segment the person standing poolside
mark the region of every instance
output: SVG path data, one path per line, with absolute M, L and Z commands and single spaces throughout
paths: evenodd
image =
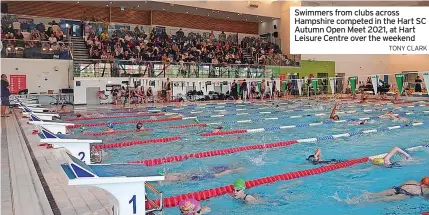
M 415 92 L 420 92 L 421 94 L 422 90 L 422 86 L 421 84 L 422 82 L 422 78 L 421 80 L 420 76 L 417 76 L 415 80 Z
M 9 117 L 9 114 L 6 114 L 7 111 L 10 105 L 9 97 L 10 95 L 9 86 L 9 82 L 6 74 L 2 74 L 1 77 L 1 117 Z
M 245 181 L 242 179 L 238 179 L 234 182 L 233 186 L 234 186 L 233 196 L 235 199 L 244 201 L 246 203 L 253 203 L 257 202 L 257 199 L 251 195 L 245 193 L 246 185 L 245 186 Z
M 186 199 L 188 200 L 183 200 L 179 202 L 179 209 L 182 215 L 200 215 L 205 214 L 210 212 L 211 210 L 209 207 L 205 206 L 201 207 L 200 203 L 197 200 L 193 199 Z
M 400 166 L 397 162 L 393 162 L 393 164 L 390 160 L 391 158 L 394 154 L 399 153 L 405 156 L 407 160 L 411 158 L 411 155 L 410 155 L 403 150 L 397 147 L 395 147 L 389 151 L 383 158 L 374 158 L 371 163 L 377 166 L 382 166 L 390 168 L 396 166 Z
M 247 100 L 248 95 L 248 91 L 247 87 L 248 89 L 247 83 L 245 78 L 241 84 L 241 87 L 240 88 L 242 92 L 242 100 L 245 101 Z
M 164 84 L 164 88 L 166 91 L 166 102 L 169 103 L 171 102 L 171 87 L 172 83 L 171 83 L 169 78 L 167 78 L 167 82 Z
M 261 90 L 260 88 L 261 93 L 260 91 L 261 95 L 260 94 L 261 97 L 261 101 L 264 101 L 265 92 L 266 90 L 266 86 L 265 79 L 263 79 L 261 83 Z

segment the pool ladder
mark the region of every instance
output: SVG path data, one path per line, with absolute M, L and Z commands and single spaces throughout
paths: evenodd
M 158 191 L 157 189 L 150 184 L 149 183 L 145 183 L 145 187 L 150 190 L 154 193 L 158 195 L 159 195 L 160 203 L 159 205 L 158 205 L 145 194 L 146 201 L 145 199 L 145 201 L 149 203 L 153 208 L 153 209 L 146 210 L 146 214 L 150 214 L 150 215 L 157 211 L 161 213 L 162 215 L 163 205 L 163 193 Z

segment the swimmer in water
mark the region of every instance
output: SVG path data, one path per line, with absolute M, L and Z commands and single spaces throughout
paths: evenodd
M 144 130 L 143 124 L 140 122 L 136 124 L 136 131 L 140 131 Z
M 335 114 L 338 104 L 338 103 L 337 101 L 332 109 L 330 116 L 330 119 L 334 121 L 338 121 L 339 120 L 339 116 Z
M 365 194 L 364 197 L 368 202 L 391 201 L 401 200 L 412 197 L 416 197 L 420 196 L 425 198 L 425 199 L 429 198 L 429 177 L 427 176 L 422 178 L 420 182 L 412 180 L 405 182 L 399 186 L 394 186 L 387 190 L 381 192 L 375 193 L 371 193 L 368 197 L 368 194 Z
M 313 164 L 313 165 L 328 164 L 335 164 L 343 161 L 334 159 L 326 160 L 321 160 L 321 150 L 319 148 L 315 151 L 314 155 L 310 155 L 306 160 Z
M 88 134 L 89 133 L 87 129 L 87 127 L 83 126 L 82 126 L 78 129 L 80 130 L 82 134 Z
M 106 129 L 107 127 L 106 132 L 114 132 L 114 128 L 113 130 L 114 126 L 115 125 L 111 122 L 109 122 L 106 127 Z
M 387 119 L 391 120 L 395 122 L 399 121 L 408 122 L 408 119 L 403 117 L 401 117 L 397 114 L 396 114 L 392 111 L 390 111 L 385 114 L 380 115 L 379 117 L 383 119 Z
M 237 179 L 234 183 L 234 187 L 233 196 L 235 199 L 244 201 L 246 203 L 253 203 L 257 202 L 257 199 L 251 195 L 245 193 L 246 185 L 245 186 L 245 181 L 242 179 Z
M 364 93 L 361 94 L 361 99 L 359 103 L 366 103 L 367 97 L 368 99 L 368 95 Z
M 215 130 L 214 129 L 212 133 L 218 133 L 224 128 L 222 126 L 218 126 Z
M 374 158 L 371 163 L 377 166 L 382 166 L 390 168 L 392 167 L 399 166 L 398 162 L 393 162 L 393 164 L 390 160 L 393 155 L 397 153 L 399 153 L 405 156 L 407 158 L 405 159 L 410 159 L 411 157 L 408 153 L 401 149 L 397 147 L 395 147 L 387 153 L 387 155 L 382 158 Z
M 242 171 L 245 169 L 243 168 L 236 168 L 232 169 L 226 166 L 218 166 L 220 167 L 215 167 L 211 169 L 211 172 L 202 174 L 203 173 L 170 173 L 164 174 L 166 173 L 162 170 L 157 171 L 161 175 L 165 176 L 165 180 L 168 181 L 196 181 L 207 180 L 220 177 L 237 172 Z
M 347 123 L 350 125 L 363 125 L 369 123 L 369 120 L 365 119 L 365 120 L 354 121 Z
M 76 115 L 77 118 L 88 118 L 89 116 L 89 115 L 78 113 Z
M 196 200 L 194 199 L 187 199 L 179 202 L 178 207 L 179 205 L 179 209 L 182 215 L 200 215 L 205 214 L 210 212 L 211 210 L 209 207 L 205 206 L 201 207 L 200 203 Z

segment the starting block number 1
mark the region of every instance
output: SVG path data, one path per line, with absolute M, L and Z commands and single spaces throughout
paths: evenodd
M 133 214 L 136 214 L 136 195 L 132 195 L 134 196 L 130 199 L 129 204 L 131 204 L 132 202 L 133 206 L 132 204 L 133 208 Z

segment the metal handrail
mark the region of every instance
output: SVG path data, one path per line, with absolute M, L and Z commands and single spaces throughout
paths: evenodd
M 155 205 L 157 204 L 146 195 L 147 202 L 153 207 L 153 209 L 147 210 L 146 209 L 146 213 L 148 213 L 156 211 L 162 211 L 163 209 L 163 193 L 159 191 L 154 187 L 150 184 L 149 183 L 145 183 L 145 187 L 147 188 L 156 194 L 159 195 L 160 201 L 160 205 Z

